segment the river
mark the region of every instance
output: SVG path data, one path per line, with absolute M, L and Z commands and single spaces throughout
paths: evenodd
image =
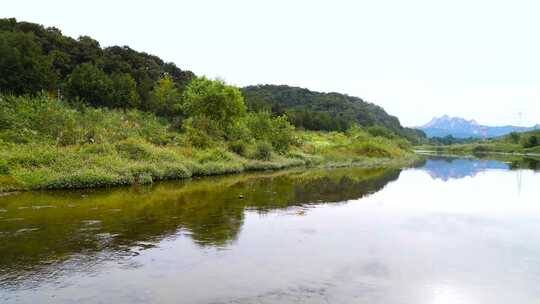
M 415 167 L 403 169 L 363 169 L 355 168 L 300 170 L 248 174 L 159 183 L 148 186 L 78 191 L 25 192 L 0 196 L 0 302 L 13 303 L 385 303 L 447 304 L 492 303 L 537 303 L 540 298 L 540 176 L 538 159 L 526 159 L 509 161 L 440 157 L 430 157 Z

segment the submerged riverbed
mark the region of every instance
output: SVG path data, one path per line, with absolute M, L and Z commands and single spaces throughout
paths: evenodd
M 540 296 L 540 176 L 538 159 L 527 159 L 512 163 L 490 160 L 431 157 L 418 167 L 401 170 L 349 168 L 248 174 L 162 183 L 141 187 L 75 191 L 25 192 L 0 197 L 0 302 L 17 303 L 416 303 L 422 304 L 467 303 L 534 303 Z

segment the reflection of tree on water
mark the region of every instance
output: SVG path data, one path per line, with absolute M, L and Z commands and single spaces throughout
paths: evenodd
M 211 178 L 182 182 L 162 183 L 149 187 L 71 192 L 29 192 L 0 198 L 0 240 L 0 285 L 21 283 L 27 275 L 42 277 L 56 274 L 58 269 L 76 260 L 79 270 L 86 264 L 99 263 L 99 259 L 112 259 L 131 254 L 134 247 L 147 247 L 167 237 L 182 231 L 188 234 L 196 244 L 203 246 L 225 246 L 236 239 L 243 224 L 245 210 L 268 212 L 281 208 L 313 204 L 337 202 L 358 198 L 381 189 L 389 182 L 398 179 L 400 170 L 367 169 L 349 168 L 345 169 L 281 172 L 251 175 Z
M 540 159 L 534 158 L 524 157 L 526 158 L 521 158 L 512 160 L 510 164 L 510 168 L 513 170 L 520 169 L 530 169 L 536 171 L 540 170 Z

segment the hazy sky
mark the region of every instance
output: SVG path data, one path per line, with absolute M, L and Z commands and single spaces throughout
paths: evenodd
M 518 111 L 523 111 L 523 124 L 540 123 L 540 0 L 477 1 L 473 0 L 438 1 L 434 0 L 321 1 L 277 0 L 266 1 L 248 0 L 136 1 L 2 0 L 0 15 L 57 27 L 70 36 L 88 35 L 100 41 L 102 46 L 128 45 L 137 50 L 157 55 L 197 74 L 223 78 L 229 82 L 240 86 L 265 83 L 295 85 L 319 91 L 335 91 L 357 96 L 382 106 L 391 114 L 398 116 L 404 125 L 412 126 L 423 124 L 435 116 L 446 114 L 476 119 L 485 124 L 518 124 Z

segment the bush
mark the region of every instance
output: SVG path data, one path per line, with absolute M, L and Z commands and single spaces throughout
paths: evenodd
M 182 125 L 183 130 L 186 138 L 189 143 L 195 147 L 200 148 L 208 148 L 216 145 L 216 141 L 221 140 L 223 136 L 223 132 L 216 123 L 204 116 L 200 116 L 198 117 L 190 118 L 185 120 Z
M 476 154 L 481 154 L 489 152 L 489 148 L 486 146 L 482 145 L 478 145 L 473 148 L 473 153 Z
M 128 139 L 120 142 L 115 145 L 116 149 L 121 155 L 126 157 L 130 159 L 139 160 L 147 160 L 152 158 L 152 147 L 148 144 L 141 141 L 132 139 Z
M 268 141 L 276 151 L 281 153 L 286 152 L 291 144 L 295 143 L 294 128 L 288 121 L 286 116 L 280 116 L 273 119 L 268 112 L 260 112 L 258 113 L 251 113 L 246 116 L 246 124 L 250 131 L 254 139 L 261 141 Z
M 530 135 L 527 139 L 526 137 L 524 144 L 523 142 L 523 147 L 526 148 L 532 148 L 540 145 L 540 141 L 539 136 L 535 135 Z
M 194 78 L 187 86 L 183 95 L 184 102 L 183 107 L 187 115 L 191 117 L 203 116 L 207 117 L 217 124 L 221 128 L 227 128 L 237 119 L 243 116 L 246 111 L 243 95 L 239 89 L 235 87 L 226 84 L 220 80 L 211 80 L 204 77 Z
M 271 144 L 265 141 L 260 141 L 256 143 L 255 150 L 253 157 L 254 158 L 260 160 L 270 160 L 273 149 Z
M 132 137 L 141 137 L 155 144 L 163 144 L 169 142 L 171 134 L 167 131 L 168 123 L 163 119 L 152 114 L 134 110 L 111 110 L 80 105 L 76 108 L 60 100 L 52 99 L 45 95 L 40 95 L 36 97 L 23 97 L 6 96 L 0 97 L 0 138 L 7 142 L 22 143 L 38 142 L 45 143 L 54 143 L 61 146 L 86 143 L 92 143 L 115 142 Z
M 382 137 L 390 139 L 393 139 L 397 137 L 393 132 L 386 128 L 379 126 L 374 126 L 367 128 L 367 132 L 371 135 L 375 137 Z
M 103 144 L 89 144 L 82 146 L 81 152 L 84 154 L 106 155 L 115 154 L 116 152 L 115 147 L 110 144 L 107 143 Z
M 361 143 L 357 145 L 354 149 L 356 153 L 363 156 L 370 157 L 390 157 L 391 153 L 385 148 L 381 146 L 374 143 L 368 142 L 364 142 L 366 143 Z
M 521 139 L 521 135 L 519 133 L 515 132 L 511 132 L 508 137 L 512 143 L 517 144 L 519 143 Z
M 246 154 L 247 149 L 247 145 L 245 142 L 241 141 L 235 141 L 229 144 L 229 150 L 241 156 L 245 156 Z
M 9 173 L 9 169 L 7 161 L 4 159 L 0 159 L 0 175 L 5 175 Z
M 227 162 L 232 160 L 233 159 L 231 154 L 225 150 L 221 149 L 209 149 L 202 151 L 195 155 L 195 159 L 201 163 L 216 162 Z

